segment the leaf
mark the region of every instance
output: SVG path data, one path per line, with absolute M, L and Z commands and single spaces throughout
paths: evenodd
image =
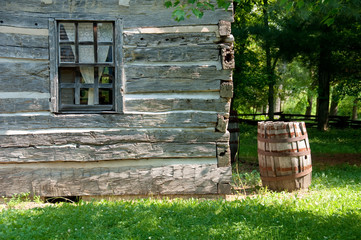
M 192 11 L 194 15 L 198 18 L 202 18 L 203 16 L 203 12 L 196 8 L 193 8 Z
M 175 3 L 173 5 L 173 7 L 175 7 L 179 5 L 180 3 L 180 1 L 179 0 L 175 1 Z
M 304 1 L 298 1 L 297 3 L 297 7 L 300 8 L 302 8 L 304 5 Z
M 185 18 L 185 14 L 184 10 L 178 9 L 177 9 L 173 11 L 172 16 L 175 20 L 179 22 L 180 21 L 184 20 Z
M 168 8 L 172 7 L 172 2 L 170 1 L 165 1 L 164 5 L 167 9 Z
M 230 1 L 226 0 L 217 0 L 218 7 L 223 8 L 226 10 L 228 9 L 231 3 Z
M 335 19 L 333 18 L 329 18 L 324 21 L 321 21 L 328 26 L 330 26 L 334 23 Z
M 215 10 L 215 6 L 213 4 L 206 2 L 204 4 L 207 9 L 210 9 L 214 11 Z

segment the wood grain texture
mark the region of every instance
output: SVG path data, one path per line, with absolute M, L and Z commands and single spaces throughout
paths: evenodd
M 0 62 L 0 90 L 8 92 L 19 92 L 23 91 L 30 92 L 40 92 L 44 93 L 49 92 L 49 63 L 46 61 L 8 61 L 4 60 Z
M 309 187 L 311 183 L 311 172 L 307 172 L 312 169 L 311 157 L 309 143 L 304 122 L 258 122 L 258 157 L 262 182 L 264 186 L 276 191 L 291 191 L 301 189 L 305 189 Z M 273 153 L 276 155 L 272 156 L 268 155 L 267 153 Z M 296 139 L 302 136 L 302 140 L 298 140 Z M 301 175 L 300 178 L 296 176 Z M 298 152 L 299 156 L 296 155 Z
M 33 59 L 43 60 L 47 60 L 49 59 L 49 55 L 48 48 L 34 48 L 15 46 L 2 46 L 0 42 L 0 57 L 9 58 Z
M 230 102 L 224 99 L 129 99 L 125 101 L 125 112 L 129 111 L 131 112 L 135 111 L 136 112 L 164 112 L 171 111 L 188 110 L 211 111 L 220 112 L 222 113 L 229 112 L 230 108 Z
M 52 4 L 43 4 L 38 0 L 2 0 L 1 16 L 5 13 L 9 14 L 1 18 L 4 24 L 11 25 L 27 25 L 31 27 L 36 23 L 42 26 L 48 24 L 43 20 L 48 17 L 73 19 L 86 18 L 98 19 L 113 18 L 123 18 L 125 23 L 126 28 L 158 26 L 193 25 L 218 24 L 219 20 L 223 20 L 232 21 L 232 13 L 219 8 L 214 11 L 207 11 L 204 16 L 200 19 L 192 17 L 183 21 L 177 22 L 172 19 L 172 10 L 164 8 L 164 0 L 134 0 L 130 1 L 130 6 L 122 6 L 118 4 L 120 0 L 98 0 L 72 1 L 54 0 Z M 18 23 L 11 19 L 12 14 L 23 16 Z M 27 21 L 26 17 L 29 17 L 29 21 Z
M 21 46 L 31 48 L 48 48 L 48 36 L 39 36 L 23 34 L 7 33 L 1 33 L 0 31 L 0 45 L 3 46 Z
M 50 85 L 50 91 L 49 91 L 51 96 L 50 99 L 51 104 L 50 105 L 50 111 L 55 113 L 59 111 L 59 90 L 58 67 L 57 69 L 58 64 L 58 60 L 56 51 L 57 47 L 57 33 L 55 20 L 51 17 L 49 20 L 49 65 L 50 71 L 49 69 Z
M 217 143 L 217 153 L 218 167 L 227 167 L 231 166 L 230 149 L 229 143 L 227 142 L 225 143 Z
M 212 44 L 215 42 L 219 41 L 219 39 L 216 35 L 216 33 L 173 33 L 151 34 L 131 34 L 127 33 L 129 34 L 124 34 L 124 47 L 152 47 L 165 46 L 172 47 L 170 46 L 189 45 L 208 44 Z
M 131 79 L 128 78 L 126 84 L 126 93 L 166 93 L 189 92 L 212 92 L 220 90 L 220 80 L 211 78 L 209 79 L 186 79 L 187 76 L 185 76 L 185 79 L 173 79 L 167 78 L 151 79 L 147 78 Z
M 103 145 L 101 142 L 90 145 L 70 144 L 61 145 L 41 146 L 32 145 L 29 147 L 22 148 L 14 147 L 2 148 L 0 156 L 0 163 L 16 163 L 39 162 L 56 162 L 60 161 L 65 162 L 69 161 L 74 162 L 86 162 L 99 161 L 139 159 L 164 158 L 201 158 L 216 157 L 216 148 L 214 143 L 193 143 L 189 144 L 185 143 L 168 142 L 146 143 L 137 142 L 137 143 L 117 143 Z
M 136 66 L 131 64 L 125 65 L 125 74 L 128 80 L 139 79 L 145 78 L 146 79 L 181 79 L 179 80 L 188 79 L 195 79 L 204 80 L 211 79 L 224 80 L 228 80 L 232 78 L 232 72 L 229 70 L 221 70 L 210 61 L 209 64 L 201 66 L 199 65 L 171 65 L 153 66 L 137 64 Z
M 128 128 L 147 128 L 151 127 L 158 128 L 204 128 L 215 127 L 217 120 L 217 115 L 213 113 L 195 112 L 177 112 L 173 113 L 147 114 L 95 114 L 84 114 L 40 115 L 36 114 L 32 115 L 15 115 L 10 114 L 4 115 L 0 114 L 0 130 L 19 130 L 61 128 Z
M 220 57 L 220 51 L 217 46 L 179 46 L 170 48 L 164 47 L 155 48 L 141 47 L 132 49 L 124 48 L 124 59 L 125 63 L 138 62 L 189 62 L 212 61 L 218 61 Z
M 0 135 L 0 148 L 6 148 L 13 147 L 22 148 L 38 146 L 75 145 L 110 145 L 120 143 L 155 143 L 159 142 L 176 143 L 193 143 L 216 142 L 227 142 L 229 138 L 229 132 L 225 133 L 215 132 L 212 128 L 208 129 L 189 129 L 183 128 L 175 129 L 133 129 L 127 128 L 125 129 L 97 129 L 91 130 L 83 129 L 52 129 L 36 131 L 22 131 L 4 132 L 8 135 L 4 134 Z
M 154 167 L 147 166 L 141 167 L 111 167 L 81 168 L 71 167 L 70 163 L 61 168 L 50 167 L 42 168 L 36 167 L 35 163 L 33 168 L 24 168 L 19 165 L 13 165 L 13 168 L 0 168 L 0 196 L 10 197 L 11 195 L 27 192 L 40 196 L 76 196 L 99 195 L 141 195 L 176 194 L 219 194 L 218 184 L 229 184 L 232 176 L 231 167 L 222 167 L 220 168 L 213 164 L 174 165 Z
M 0 26 L 22 27 L 25 28 L 32 28 L 47 29 L 48 27 L 48 18 L 45 14 L 37 13 L 27 13 L 24 9 L 18 12 L 8 11 L 3 9 L 3 4 L 0 10 Z
M 13 98 L 9 99 L 0 99 L 0 112 L 3 113 L 9 113 L 24 112 L 45 111 L 49 111 L 49 100 L 47 99 L 43 99 L 23 98 Z
M 233 96 L 233 83 L 231 82 L 223 82 L 220 87 L 220 96 L 224 98 L 232 98 Z

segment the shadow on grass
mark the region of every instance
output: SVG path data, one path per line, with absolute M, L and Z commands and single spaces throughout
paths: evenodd
M 12 209 L 0 211 L 0 239 L 361 239 L 361 173 L 361 166 L 342 165 L 328 168 L 321 170 L 315 169 L 311 191 L 302 197 L 296 194 L 276 193 L 265 192 L 254 197 L 236 201 L 210 200 L 205 201 L 199 200 L 144 200 L 109 202 L 96 202 L 72 204 L 63 204 L 49 207 L 26 210 L 16 210 Z
M 77 205 L 66 204 L 56 207 L 50 207 L 25 211 L 8 210 L 0 213 L 0 239 L 361 239 L 361 205 L 345 209 L 334 210 L 325 208 L 321 203 L 317 205 L 313 199 L 288 199 L 280 198 L 275 195 L 273 197 L 265 196 L 259 196 L 253 199 L 249 198 L 241 201 L 226 202 L 221 200 L 213 201 L 184 200 L 164 201 L 145 200 L 95 203 L 81 203 Z

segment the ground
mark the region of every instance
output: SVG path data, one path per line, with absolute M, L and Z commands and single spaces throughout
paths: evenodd
M 332 166 L 347 163 L 351 165 L 361 165 L 361 154 L 359 153 L 351 154 L 353 153 L 345 153 L 341 154 L 328 154 L 316 155 L 312 155 L 312 159 L 313 165 L 322 167 L 325 166 Z

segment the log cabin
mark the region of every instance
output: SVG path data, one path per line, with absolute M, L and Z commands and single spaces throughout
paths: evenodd
M 24 193 L 45 197 L 88 196 L 191 195 L 226 194 L 230 192 L 231 174 L 228 123 L 231 97 L 233 93 L 232 70 L 234 66 L 233 47 L 233 38 L 231 34 L 232 11 L 221 9 L 207 12 L 202 19 L 191 18 L 177 23 L 172 18 L 172 10 L 165 8 L 162 0 L 2 0 L 0 11 L 0 196 L 8 197 L 15 194 Z

